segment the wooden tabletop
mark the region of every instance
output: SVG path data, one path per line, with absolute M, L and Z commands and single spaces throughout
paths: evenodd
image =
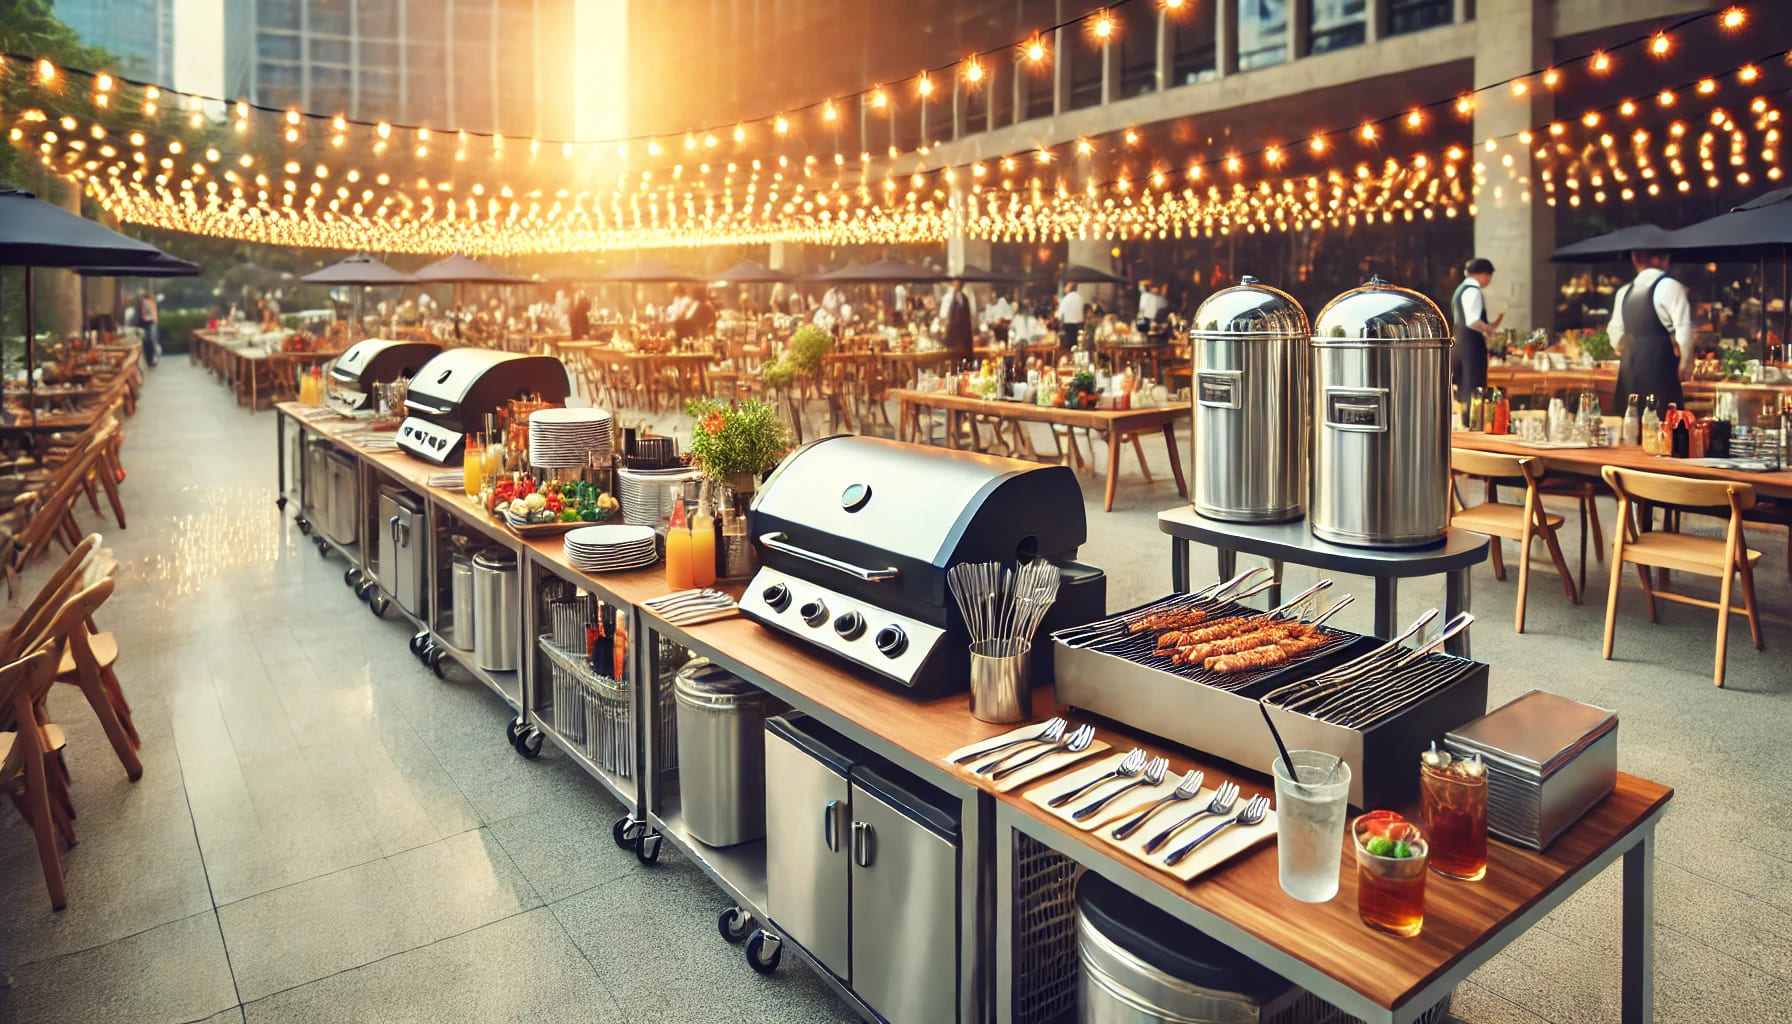
M 1541 458 L 1552 472 L 1598 480 L 1601 466 L 1610 465 L 1620 468 L 1747 484 L 1754 488 L 1759 497 L 1792 501 L 1792 471 L 1750 472 L 1689 464 L 1686 460 L 1645 454 L 1639 446 L 1587 448 L 1537 448 L 1510 440 L 1510 435 L 1490 435 L 1475 431 L 1455 431 L 1449 436 L 1452 447 L 1502 454 Z
M 904 389 L 893 389 L 887 393 L 901 402 L 926 407 L 948 409 L 985 415 L 1045 422 L 1104 431 L 1116 429 L 1127 432 L 1157 427 L 1191 416 L 1189 404 L 1179 403 L 1151 408 L 1123 410 L 1105 409 L 1076 409 L 1065 407 L 1041 406 L 1031 402 L 989 400 L 940 392 L 926 392 Z

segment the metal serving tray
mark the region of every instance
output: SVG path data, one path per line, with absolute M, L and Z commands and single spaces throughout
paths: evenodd
M 1301 661 L 1256 681 L 1235 694 L 1115 655 L 1066 645 L 1054 635 L 1055 695 L 1065 706 L 1114 721 L 1267 776 L 1278 753 L 1258 709 L 1257 695 L 1318 672 L 1379 642 L 1359 636 L 1334 651 Z M 1319 750 L 1342 756 L 1352 771 L 1349 802 L 1359 808 L 1391 806 L 1416 799 L 1419 774 L 1417 756 L 1431 741 L 1487 713 L 1488 665 L 1469 661 L 1472 667 L 1460 680 L 1364 731 L 1337 725 L 1271 705 L 1268 711 L 1289 748 Z

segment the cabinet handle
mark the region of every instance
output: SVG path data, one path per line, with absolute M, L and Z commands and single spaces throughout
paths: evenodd
M 873 827 L 869 823 L 854 821 L 852 825 L 852 857 L 858 867 L 867 868 L 871 866 L 874 858 L 874 841 L 875 835 Z
M 825 844 L 831 852 L 840 852 L 840 842 L 838 830 L 838 811 L 842 805 L 842 801 L 832 800 L 825 803 L 823 817 L 823 836 Z
M 389 534 L 395 545 L 398 541 L 398 526 L 399 518 L 396 514 L 388 519 L 389 530 Z

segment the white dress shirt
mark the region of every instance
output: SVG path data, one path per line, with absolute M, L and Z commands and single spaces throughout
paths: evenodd
M 1137 319 L 1151 320 L 1155 318 L 1157 305 L 1160 300 L 1155 293 L 1141 288 L 1138 301 Z
M 1476 281 L 1470 279 L 1461 296 L 1464 326 L 1469 326 L 1479 322 L 1487 322 L 1485 300 L 1482 288 Z
M 1079 291 L 1067 291 L 1059 300 L 1057 312 L 1060 322 L 1066 325 L 1080 326 L 1084 323 L 1085 300 Z
M 1683 284 L 1670 278 L 1654 288 L 1653 306 L 1660 323 L 1672 334 L 1678 346 L 1682 376 L 1689 374 L 1693 361 L 1693 339 L 1692 316 L 1688 292 Z M 1621 356 L 1624 352 L 1625 330 L 1623 319 L 1623 309 L 1632 287 L 1650 289 L 1665 272 L 1652 266 L 1641 271 L 1632 283 L 1622 286 L 1615 295 L 1608 333 L 1614 348 Z
M 985 308 L 984 319 L 986 325 L 1013 320 L 1013 310 L 1006 297 L 999 297 L 995 303 Z

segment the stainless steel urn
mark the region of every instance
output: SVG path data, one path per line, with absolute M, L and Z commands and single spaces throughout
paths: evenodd
M 1317 315 L 1312 336 L 1314 445 L 1309 520 L 1314 536 L 1334 543 L 1370 547 L 1417 547 L 1440 541 L 1449 523 L 1451 385 L 1449 376 L 1450 324 L 1433 302 L 1420 293 L 1388 284 L 1376 276 L 1366 285 L 1337 296 Z
M 1239 285 L 1217 292 L 1200 305 L 1190 335 L 1193 353 L 1193 433 L 1194 507 L 1199 514 L 1214 519 L 1245 522 L 1273 522 L 1297 519 L 1304 515 L 1308 454 L 1309 329 L 1305 313 L 1289 295 L 1246 276 Z

